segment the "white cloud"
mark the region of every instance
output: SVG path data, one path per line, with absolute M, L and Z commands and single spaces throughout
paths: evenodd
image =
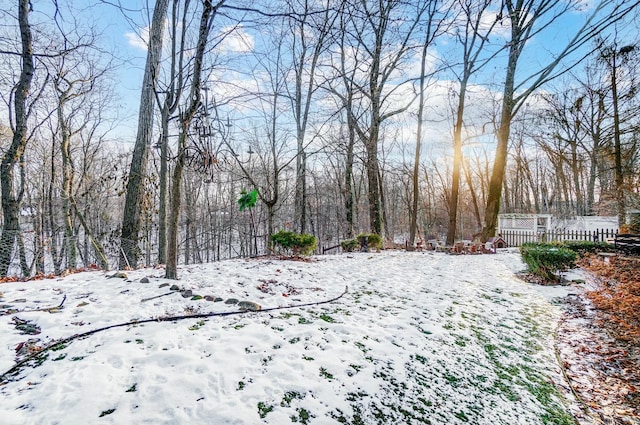
M 149 35 L 149 26 L 140 29 L 138 33 L 134 32 L 128 32 L 124 34 L 128 41 L 129 45 L 134 47 L 145 51 L 147 50 Z
M 254 37 L 245 31 L 242 26 L 228 26 L 221 29 L 221 37 L 225 38 L 220 44 L 220 50 L 227 53 L 245 53 L 253 50 L 255 45 Z
M 508 18 L 499 18 L 497 11 L 485 11 L 481 17 L 479 25 L 479 31 L 481 34 L 485 34 L 491 30 L 491 35 L 507 38 L 510 36 L 511 28 L 510 22 Z

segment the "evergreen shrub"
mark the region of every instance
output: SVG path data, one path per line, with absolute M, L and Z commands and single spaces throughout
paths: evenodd
M 311 255 L 316 248 L 317 244 L 317 239 L 313 235 L 307 234 L 301 234 L 289 231 L 282 230 L 271 236 L 271 241 L 280 252 L 292 255 Z
M 577 252 L 562 246 L 561 244 L 535 243 L 527 243 L 520 246 L 520 252 L 524 261 L 527 265 L 530 272 L 543 278 L 550 281 L 558 281 L 559 279 L 555 273 L 566 270 L 575 266 L 578 256 Z
M 352 252 L 358 248 L 359 244 L 358 240 L 356 239 L 349 239 L 342 241 L 340 244 L 344 252 Z

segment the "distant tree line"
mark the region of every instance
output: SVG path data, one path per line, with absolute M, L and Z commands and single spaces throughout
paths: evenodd
M 638 47 L 634 25 L 638 2 L 604 0 L 591 5 L 553 0 L 516 1 L 416 0 L 407 1 L 345 2 L 281 0 L 275 3 L 197 0 L 156 0 L 152 8 L 98 2 L 80 10 L 71 4 L 6 0 L 1 15 L 6 24 L 0 31 L 0 93 L 4 112 L 0 119 L 2 231 L 0 235 L 0 276 L 24 276 L 68 270 L 95 264 L 103 268 L 166 264 L 166 277 L 177 278 L 178 265 L 270 253 L 270 236 L 282 229 L 317 236 L 319 251 L 364 231 L 382 236 L 387 246 L 407 244 L 410 249 L 423 239 L 439 237 L 451 245 L 456 239 L 494 236 L 499 212 L 534 212 L 560 215 L 616 215 L 623 226 L 627 209 L 640 207 L 638 131 Z M 120 115 L 116 76 L 133 61 L 111 46 L 115 37 L 97 17 L 108 7 L 137 29 L 146 54 L 137 119 Z M 122 126 L 135 122 L 138 131 L 127 140 L 117 140 Z M 237 200 L 251 192 L 256 206 L 240 209 Z

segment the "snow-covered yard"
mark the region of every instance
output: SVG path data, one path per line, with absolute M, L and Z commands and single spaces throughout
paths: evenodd
M 553 335 L 561 310 L 552 301 L 552 291 L 561 296 L 563 289 L 529 285 L 513 275 L 524 268 L 517 251 L 505 251 L 495 255 L 459 256 L 431 253 L 384 252 L 315 257 L 309 262 L 272 259 L 237 260 L 181 267 L 179 282 L 163 279 L 164 270 L 145 269 L 128 272 L 126 278 L 112 277 L 114 272 L 84 272 L 57 279 L 0 284 L 0 313 L 55 307 L 66 296 L 62 309 L 0 315 L 0 374 L 10 370 L 16 361 L 16 347 L 22 346 L 19 356 L 63 338 L 113 324 L 160 317 L 239 310 L 229 299 L 257 302 L 263 309 L 328 300 L 349 291 L 334 302 L 313 306 L 212 317 L 134 324 L 102 331 L 47 350 L 0 385 L 0 422 L 4 424 L 287 424 L 568 424 L 574 421 L 555 384 L 563 384 L 553 348 Z M 168 289 L 177 283 L 180 291 Z

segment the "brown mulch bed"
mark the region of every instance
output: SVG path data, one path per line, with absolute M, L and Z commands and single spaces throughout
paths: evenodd
M 558 356 L 573 393 L 579 401 L 581 412 L 576 415 L 580 424 L 640 424 L 640 320 L 640 262 L 634 258 L 616 257 L 607 262 L 590 256 L 579 265 L 588 272 L 586 287 L 564 298 L 565 312 L 558 328 L 556 345 Z

